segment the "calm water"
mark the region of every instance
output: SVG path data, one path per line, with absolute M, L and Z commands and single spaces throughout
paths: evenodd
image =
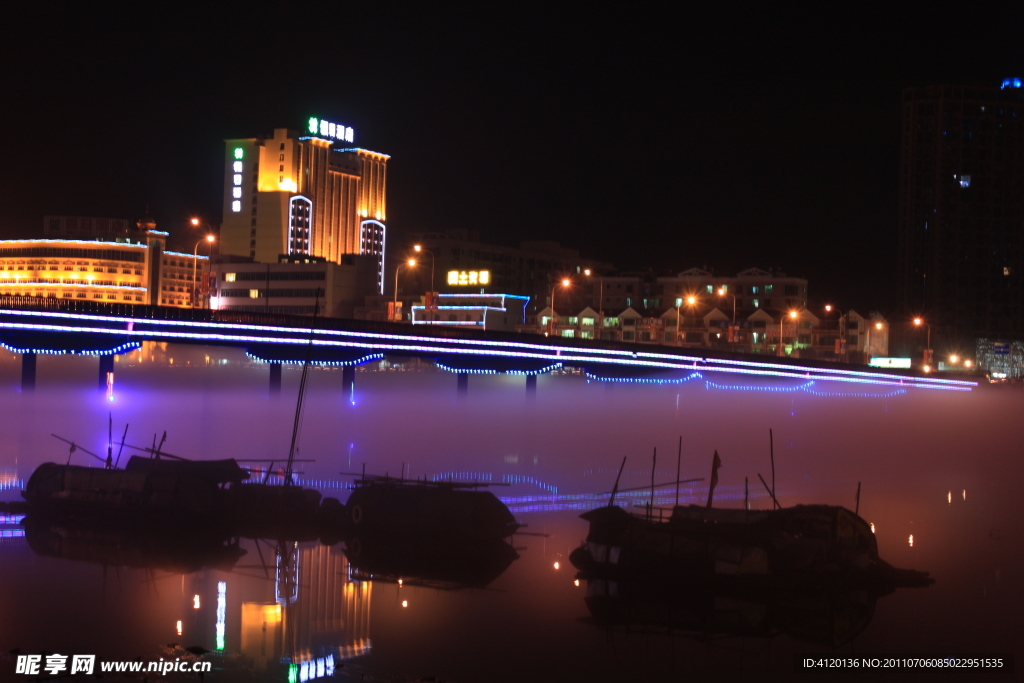
M 182 551 L 123 537 L 83 538 L 82 532 L 44 528 L 44 538 L 67 557 L 34 553 L 17 525 L 0 526 L 0 679 L 21 680 L 7 651 L 95 654 L 103 661 L 183 657 L 181 647 L 201 646 L 221 668 L 205 680 L 287 680 L 281 658 L 316 661 L 331 652 L 337 680 L 568 681 L 790 678 L 794 653 L 852 654 L 911 653 L 1020 653 L 1022 474 L 1024 392 L 1003 388 L 964 393 L 919 391 L 888 396 L 823 395 L 812 393 L 889 393 L 885 388 L 832 385 L 785 392 L 749 391 L 751 382 L 734 376 L 704 379 L 748 390 L 717 388 L 698 379 L 681 385 L 632 387 L 589 383 L 577 376 L 541 377 L 535 402 L 526 402 L 523 378 L 471 377 L 468 399 L 456 403 L 455 376 L 436 372 L 359 372 L 354 404 L 341 388 L 341 371 L 312 371 L 300 437 L 303 476 L 329 496 L 346 497 L 343 472 L 367 472 L 512 482 L 494 490 L 536 536 L 516 536 L 517 559 L 485 588 L 461 589 L 355 580 L 341 545 L 242 540 L 240 558 L 213 547 L 226 568 L 182 572 Z M 770 507 L 757 474 L 770 478 L 769 429 L 774 431 L 777 488 L 783 505 L 816 502 L 853 506 L 861 482 L 860 514 L 875 525 L 881 556 L 895 566 L 929 571 L 937 583 L 925 589 L 901 589 L 878 600 L 866 628 L 837 648 L 778 633 L 772 637 L 734 637 L 708 632 L 666 634 L 656 626 L 610 629 L 593 623 L 567 557 L 588 533 L 579 513 L 604 501 L 623 456 L 629 456 L 621 487 L 650 484 L 653 448 L 658 448 L 657 481 L 674 479 L 678 439 L 683 436 L 683 477 L 707 477 L 714 450 L 723 458 L 716 504 L 741 508 L 747 477 L 753 508 Z M 41 356 L 37 393 L 20 395 L 17 357 L 0 357 L 0 401 L 3 417 L 0 476 L 25 480 L 42 461 L 67 461 L 69 448 L 49 435 L 54 432 L 98 453 L 105 451 L 108 411 L 118 433 L 129 423 L 128 442 L 146 447 L 166 429 L 166 451 L 192 457 L 280 458 L 287 455 L 299 369 L 286 369 L 282 397 L 267 397 L 267 369 L 248 366 L 236 351 L 171 348 L 152 352 L 172 365 L 118 361 L 116 401 L 110 404 L 95 392 L 95 360 Z M 682 492 L 683 502 L 704 502 L 708 491 L 701 482 Z M 765 622 L 770 600 L 741 612 Z M 185 548 L 201 549 L 201 530 L 186 530 Z M 218 598 L 222 598 L 223 650 L 218 649 Z M 675 492 L 665 488 L 656 502 L 670 506 Z M 4 500 L 18 499 L 17 490 L 0 491 Z M 206 366 L 206 354 L 229 363 Z M 79 450 L 71 462 L 91 464 Z M 709 600 L 722 611 L 735 606 Z M 297 587 L 285 580 L 293 568 Z

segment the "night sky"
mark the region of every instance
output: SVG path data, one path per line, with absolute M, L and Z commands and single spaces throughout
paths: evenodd
M 276 127 L 301 128 L 310 115 L 353 126 L 358 146 L 389 154 L 389 250 L 394 251 L 409 232 L 461 227 L 479 231 L 484 241 L 514 245 L 525 239 L 551 239 L 624 269 L 650 268 L 667 273 L 705 265 L 726 276 L 755 265 L 809 278 L 812 304 L 829 299 L 845 307 L 894 311 L 901 89 L 941 83 L 998 84 L 1003 77 L 1024 75 L 1019 36 L 1024 13 L 929 7 L 871 12 L 821 5 L 808 12 L 692 9 L 691 4 L 579 6 L 577 12 L 510 3 L 498 9 L 441 4 L 399 5 L 308 2 L 169 12 L 111 3 L 38 4 L 8 25 L 2 45 L 2 115 L 7 160 L 0 198 L 0 237 L 38 237 L 44 214 L 139 218 L 147 208 L 178 249 L 190 249 L 197 238 L 186 223 L 193 214 L 220 223 L 223 139 L 268 134 Z

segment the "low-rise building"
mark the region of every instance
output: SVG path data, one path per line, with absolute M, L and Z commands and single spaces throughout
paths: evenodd
M 339 264 L 321 258 L 302 255 L 281 256 L 279 263 L 258 263 L 239 257 L 219 259 L 212 265 L 214 283 L 211 290 L 210 307 L 217 310 L 300 315 L 313 315 L 314 311 L 325 317 L 354 318 L 355 308 L 377 289 L 377 259 L 372 255 L 343 254 Z
M 156 224 L 150 219 L 142 219 L 128 235 L 114 240 L 38 239 L 0 241 L 0 293 L 24 296 L 104 302 L 189 307 L 199 304 L 209 261 L 208 257 L 165 251 L 167 233 L 156 230 Z
M 432 302 L 411 306 L 411 321 L 413 325 L 451 326 L 468 327 L 484 330 L 499 331 L 513 331 L 525 321 L 525 309 L 529 301 L 528 297 L 518 295 L 500 294 L 470 294 L 440 294 L 436 303 Z

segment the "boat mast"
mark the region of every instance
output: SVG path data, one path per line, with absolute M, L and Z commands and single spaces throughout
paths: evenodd
M 300 421 L 305 389 L 311 358 L 316 319 L 319 308 L 320 289 L 317 290 L 309 341 L 303 366 L 298 395 L 295 415 L 293 425 L 293 430 L 286 469 L 284 485 L 289 486 L 293 484 L 293 467 L 296 442 Z

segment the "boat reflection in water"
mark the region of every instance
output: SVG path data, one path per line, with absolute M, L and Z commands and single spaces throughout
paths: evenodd
M 287 540 L 240 540 L 238 536 L 182 530 L 163 532 L 150 526 L 145 530 L 95 524 L 75 524 L 72 520 L 29 515 L 24 521 L 26 540 L 36 554 L 72 561 L 98 564 L 104 566 L 104 591 L 108 591 L 106 568 L 117 570 L 117 585 L 121 585 L 120 568 L 145 570 L 158 601 L 164 579 L 172 580 L 172 608 L 154 605 L 150 615 L 173 613 L 164 642 L 153 645 L 153 658 L 209 661 L 216 680 L 252 680 L 304 681 L 332 675 L 345 661 L 368 653 L 372 646 L 369 626 L 371 583 L 354 578 L 341 547 Z
M 420 585 L 445 590 L 454 590 L 468 588 L 484 588 L 501 575 L 520 555 L 506 540 L 495 538 L 479 540 L 440 535 L 429 535 L 416 538 L 405 535 L 394 535 L 379 531 L 346 538 L 345 551 L 351 564 L 353 578 L 405 585 Z

